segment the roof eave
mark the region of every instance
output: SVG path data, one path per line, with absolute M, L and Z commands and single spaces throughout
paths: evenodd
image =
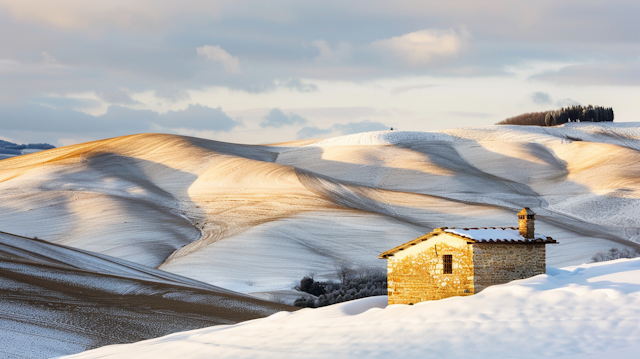
M 425 235 L 403 244 L 380 254 L 379 259 L 386 259 L 401 251 L 417 244 L 425 241 L 433 237 L 437 236 L 441 234 L 446 234 L 454 236 L 465 240 L 469 243 L 475 243 L 476 241 L 467 237 L 461 236 L 454 233 L 446 232 L 443 230 L 448 228 L 446 227 L 442 228 L 436 228 L 431 232 Z
M 468 244 L 480 243 L 495 244 L 555 244 L 559 243 L 551 237 L 537 238 L 529 240 L 525 239 L 512 240 L 500 239 L 477 240 L 460 234 L 445 231 L 446 227 L 442 228 L 436 228 L 431 232 L 380 254 L 379 259 L 387 259 L 397 253 L 413 246 L 419 243 L 441 234 L 447 234 L 460 239 L 466 240 Z
M 429 239 L 442 233 L 442 229 L 438 228 L 433 231 L 420 237 L 384 252 L 380 254 L 379 259 L 386 259 L 392 256 L 396 253 L 403 250 L 415 245 L 418 243 L 425 241 Z

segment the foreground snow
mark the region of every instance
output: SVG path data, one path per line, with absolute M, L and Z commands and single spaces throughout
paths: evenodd
M 640 258 L 557 269 L 548 268 L 548 274 L 489 288 L 478 295 L 422 303 L 412 306 L 400 305 L 386 306 L 387 297 L 374 297 L 318 309 L 306 309 L 293 313 L 281 312 L 265 318 L 230 326 L 220 326 L 180 333 L 132 344 L 110 346 L 75 355 L 68 358 L 110 358 L 114 357 L 143 358 L 290 358 L 444 358 L 448 357 L 503 358 L 507 357 L 626 358 L 636 357 L 640 346 Z

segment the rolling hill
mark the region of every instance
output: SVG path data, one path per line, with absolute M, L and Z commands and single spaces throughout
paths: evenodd
M 516 225 L 515 213 L 526 205 L 537 213 L 537 231 L 553 237 L 561 243 L 548 248 L 548 264 L 556 266 L 574 265 L 589 261 L 593 253 L 616 246 L 636 246 L 640 238 L 640 219 L 636 214 L 640 204 L 640 123 L 576 124 L 555 127 L 494 126 L 427 132 L 386 131 L 272 145 L 241 145 L 166 134 L 145 134 L 128 136 L 69 146 L 0 161 L 0 230 L 118 258 L 265 299 L 281 298 L 292 299 L 295 282 L 310 272 L 323 279 L 333 276 L 338 263 L 385 267 L 376 255 L 438 227 L 507 226 Z
M 156 337 L 175 332 L 221 324 L 232 324 L 269 315 L 279 311 L 296 309 L 288 306 L 260 300 L 169 273 L 120 259 L 33 239 L 0 232 L 0 342 L 0 358 L 46 358 L 79 352 L 104 345 L 127 343 Z

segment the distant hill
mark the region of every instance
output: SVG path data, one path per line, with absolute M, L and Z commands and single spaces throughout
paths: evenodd
M 22 144 L 18 144 L 3 140 L 0 140 L 0 159 L 10 157 L 36 152 L 40 150 L 44 150 L 56 148 L 56 147 L 50 144 L 46 143 L 38 143 Z
M 516 213 L 527 205 L 537 214 L 536 230 L 561 242 L 547 249 L 547 264 L 555 267 L 589 262 L 594 253 L 640 241 L 640 186 L 639 177 L 640 124 L 602 122 L 554 127 L 520 126 L 493 126 L 444 130 L 435 132 L 384 131 L 364 133 L 297 144 L 249 146 L 167 134 L 141 134 L 79 144 L 3 160 L 0 167 L 0 230 L 96 252 L 153 267 L 220 287 L 268 299 L 278 298 L 291 302 L 300 295 L 292 288 L 311 272 L 319 281 L 336 277 L 336 265 L 347 260 L 355 266 L 387 268 L 379 254 L 439 227 L 516 226 Z

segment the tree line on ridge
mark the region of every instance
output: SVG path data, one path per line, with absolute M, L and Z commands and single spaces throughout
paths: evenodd
M 585 106 L 575 105 L 577 106 L 564 107 L 558 110 L 539 112 L 527 113 L 506 119 L 495 124 L 498 125 L 522 125 L 545 126 L 554 126 L 564 124 L 570 122 L 612 122 L 614 119 L 614 113 L 612 108 L 607 108 L 599 106 L 593 106 L 591 105 Z

